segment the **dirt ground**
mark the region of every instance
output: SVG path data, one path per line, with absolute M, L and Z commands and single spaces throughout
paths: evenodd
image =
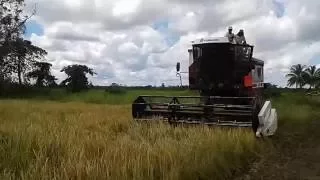
M 294 133 L 287 131 L 284 129 L 279 129 L 280 134 L 274 139 L 270 140 L 273 145 L 271 150 L 266 149 L 266 155 L 262 156 L 259 161 L 254 163 L 249 172 L 242 176 L 236 179 L 239 180 L 257 180 L 261 179 L 266 180 L 290 179 L 295 180 L 295 179 L 316 180 L 320 180 L 320 118 L 318 118 L 306 125 L 303 125 Z

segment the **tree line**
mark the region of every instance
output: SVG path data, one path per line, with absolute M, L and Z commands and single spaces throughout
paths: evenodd
M 294 86 L 297 88 L 302 88 L 306 86 L 310 89 L 320 88 L 320 68 L 318 68 L 314 65 L 308 66 L 300 64 L 295 64 L 297 65 L 292 65 L 288 74 L 286 74 L 287 79 L 288 77 L 288 81 L 287 85 L 290 87 Z
M 0 92 L 5 90 L 5 88 L 16 86 L 22 87 L 25 86 L 30 86 L 32 80 L 34 80 L 37 87 L 50 87 L 57 86 L 56 81 L 57 80 L 55 76 L 51 74 L 51 70 L 52 64 L 46 62 L 47 51 L 42 48 L 32 44 L 29 40 L 24 39 L 23 35 L 26 31 L 26 22 L 35 14 L 35 10 L 31 15 L 24 15 L 25 4 L 24 0 L 0 0 Z M 68 77 L 62 81 L 61 85 L 66 87 L 73 92 L 88 88 L 90 84 L 86 76 L 88 74 L 92 75 L 96 73 L 90 68 L 85 65 L 75 64 L 64 67 L 60 71 L 65 73 Z

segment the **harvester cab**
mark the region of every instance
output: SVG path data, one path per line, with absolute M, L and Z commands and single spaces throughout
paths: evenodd
M 253 57 L 253 46 L 249 45 L 243 45 L 230 43 L 227 37 L 218 38 L 198 39 L 192 42 L 192 48 L 188 49 L 189 57 L 189 89 L 199 91 L 199 96 L 163 96 L 141 95 L 132 103 L 132 115 L 134 120 L 141 121 L 163 120 L 172 124 L 198 124 L 220 126 L 242 127 L 251 128 L 258 137 L 263 136 L 271 136 L 277 131 L 277 112 L 271 105 L 271 101 L 265 101 L 263 97 L 264 81 L 263 61 Z M 180 63 L 177 63 L 177 74 L 181 70 Z

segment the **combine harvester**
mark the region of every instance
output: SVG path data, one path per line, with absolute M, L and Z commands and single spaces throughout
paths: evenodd
M 257 137 L 274 135 L 277 129 L 277 114 L 276 110 L 272 108 L 270 101 L 265 101 L 262 94 L 264 89 L 264 69 L 263 71 L 264 62 L 253 57 L 253 46 L 249 45 L 242 45 L 230 43 L 226 37 L 220 38 L 199 39 L 192 42 L 192 48 L 188 50 L 189 54 L 189 88 L 192 90 L 199 90 L 201 96 L 159 96 L 141 95 L 132 103 L 132 115 L 135 121 L 146 121 L 163 120 L 173 124 L 198 124 L 218 126 L 245 127 L 252 129 Z M 177 74 L 180 75 L 180 63 L 177 63 Z

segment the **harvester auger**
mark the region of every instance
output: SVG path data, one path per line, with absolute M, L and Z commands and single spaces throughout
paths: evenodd
M 199 124 L 219 126 L 243 127 L 252 128 L 257 137 L 264 136 L 271 136 L 277 131 L 277 114 L 276 110 L 272 108 L 270 101 L 265 101 L 263 97 L 264 83 L 263 69 L 264 63 L 263 61 L 253 57 L 253 46 L 249 45 L 242 45 L 230 43 L 226 37 L 221 38 L 201 39 L 192 42 L 192 48 L 188 50 L 189 54 L 189 88 L 192 90 L 199 90 L 201 96 L 154 96 L 150 95 L 140 96 L 132 103 L 132 115 L 134 120 L 141 121 L 163 120 L 173 124 Z M 180 62 L 176 65 L 178 74 L 180 70 Z

